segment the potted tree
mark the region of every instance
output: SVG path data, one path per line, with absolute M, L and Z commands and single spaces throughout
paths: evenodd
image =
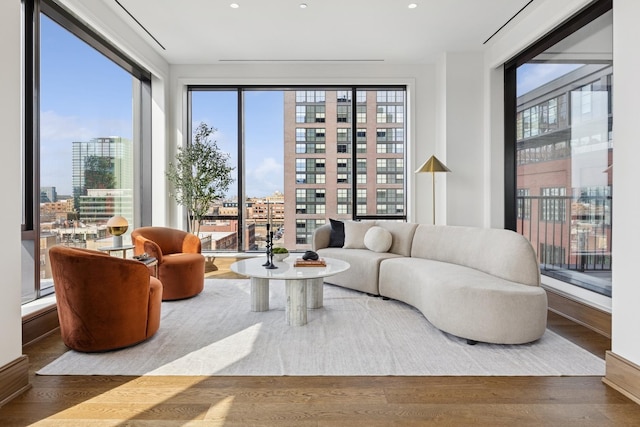
M 174 162 L 170 162 L 166 175 L 173 188 L 172 196 L 178 204 L 186 208 L 188 216 L 188 231 L 198 235 L 203 218 L 211 207 L 212 203 L 224 196 L 233 180 L 231 172 L 235 169 L 229 165 L 230 155 L 221 151 L 215 140 L 211 141 L 210 136 L 217 130 L 201 122 L 194 133 L 192 142 L 183 147 L 179 147 Z

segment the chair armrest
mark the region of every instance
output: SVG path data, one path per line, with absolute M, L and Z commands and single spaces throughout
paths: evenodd
M 162 250 L 159 245 L 155 242 L 151 240 L 143 238 L 142 242 L 143 252 L 152 257 L 158 260 L 158 264 L 162 264 Z
M 184 237 L 182 245 L 182 253 L 201 253 L 201 241 L 199 237 L 191 233 L 187 233 Z

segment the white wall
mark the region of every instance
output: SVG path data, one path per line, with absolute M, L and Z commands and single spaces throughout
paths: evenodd
M 184 132 L 186 104 L 184 93 L 187 84 L 262 85 L 281 85 L 304 84 L 315 85 L 348 84 L 407 84 L 409 94 L 407 115 L 411 126 L 408 130 L 408 138 L 415 142 L 408 151 L 407 178 L 408 199 L 411 204 L 407 211 L 411 221 L 431 222 L 431 199 L 421 195 L 431 194 L 430 180 L 417 179 L 413 171 L 435 151 L 435 117 L 434 66 L 428 65 L 343 64 L 335 65 L 302 64 L 254 65 L 226 65 L 171 65 L 171 96 L 173 111 L 171 117 L 171 144 L 183 144 L 186 136 Z M 178 224 L 180 212 L 175 209 L 170 220 L 170 224 Z
M 438 107 L 443 109 L 438 124 L 444 128 L 438 132 L 438 146 L 445 156 L 438 156 L 452 172 L 436 174 L 436 208 L 436 220 L 437 224 L 476 226 L 485 225 L 484 210 L 486 188 L 483 138 L 484 140 L 484 57 L 481 52 L 463 53 L 448 52 L 443 55 L 439 64 L 439 78 L 443 79 L 437 82 L 440 92 Z M 446 195 L 444 185 L 438 185 L 446 180 Z M 444 212 L 441 206 L 447 206 Z
M 613 192 L 615 199 L 612 222 L 614 226 L 612 239 L 614 243 L 613 252 L 613 295 L 612 310 L 613 324 L 612 351 L 628 360 L 640 365 L 640 342 L 638 328 L 640 324 L 640 285 L 638 268 L 640 235 L 640 229 L 638 225 L 640 218 L 640 170 L 638 163 L 640 156 L 640 129 L 637 124 L 640 116 L 640 88 L 637 83 L 640 72 L 640 57 L 637 52 L 640 41 L 640 33 L 638 29 L 638 20 L 640 16 L 640 3 L 636 0 L 614 0 L 614 68 L 613 107 L 614 115 Z
M 11 185 L 3 185 L 3 199 L 9 202 L 0 210 L 0 222 L 3 226 L 0 262 L 0 341 L 0 368 L 22 355 L 21 314 L 21 259 L 21 211 L 22 187 L 16 184 L 21 182 L 21 27 L 21 3 L 17 1 L 2 1 L 0 5 L 0 26 L 2 33 L 0 40 L 0 52 L 2 56 L 2 65 L 0 69 L 0 127 L 2 131 L 2 148 L 3 164 L 0 170 L 0 182 Z

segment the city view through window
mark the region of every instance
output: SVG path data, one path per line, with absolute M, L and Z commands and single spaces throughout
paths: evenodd
M 212 250 L 250 251 L 264 249 L 267 237 L 267 223 L 273 233 L 274 244 L 298 251 L 310 248 L 313 231 L 329 219 L 376 218 L 405 219 L 405 88 L 317 88 L 285 90 L 267 89 L 234 90 L 210 88 L 194 88 L 190 93 L 193 126 L 203 122 L 217 129 L 213 137 L 221 148 L 230 153 L 235 170 L 234 183 L 227 198 L 212 206 L 207 219 L 201 227 L 203 246 Z M 243 103 L 244 139 L 238 145 L 238 99 Z M 244 158 L 244 163 L 239 166 L 237 158 Z
M 40 13 L 40 71 L 39 100 L 40 104 L 39 182 L 40 186 L 39 239 L 39 288 L 42 294 L 52 290 L 51 272 L 48 257 L 49 248 L 58 244 L 95 249 L 112 245 L 112 237 L 107 233 L 106 220 L 115 215 L 123 215 L 130 224 L 134 224 L 133 180 L 134 166 L 133 113 L 132 101 L 136 78 L 98 52 L 43 13 Z M 29 280 L 24 280 L 22 294 L 23 302 L 35 299 L 38 288 Z
M 537 252 L 543 274 L 607 296 L 611 296 L 612 242 L 611 238 L 613 145 L 612 126 L 613 122 L 612 99 L 613 72 L 612 53 L 612 13 L 609 11 L 531 60 L 517 68 L 516 153 L 517 197 L 517 230 L 529 239 Z

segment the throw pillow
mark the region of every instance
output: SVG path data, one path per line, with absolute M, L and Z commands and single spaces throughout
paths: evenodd
M 331 227 L 330 239 L 328 247 L 343 247 L 345 239 L 344 223 L 341 221 L 330 219 Z
M 364 244 L 366 247 L 368 249 L 375 252 L 387 252 L 390 248 L 392 244 L 392 236 L 390 232 L 386 229 L 378 226 L 372 226 L 366 233 L 364 237 Z
M 365 233 L 375 224 L 371 221 L 366 221 L 362 222 L 356 221 L 344 221 L 344 227 L 345 235 L 344 248 L 355 249 L 365 249 L 364 240 Z

